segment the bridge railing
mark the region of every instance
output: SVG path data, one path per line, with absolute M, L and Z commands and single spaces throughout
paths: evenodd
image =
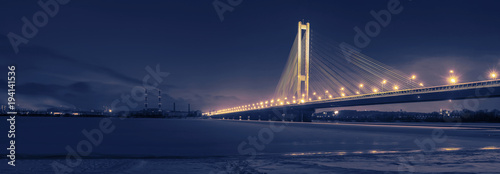
M 445 91 L 460 90 L 472 88 L 485 87 L 496 86 L 500 86 L 500 80 L 489 80 L 487 81 L 483 81 L 467 83 L 463 83 L 451 85 L 436 86 L 432 87 L 428 87 L 412 89 L 406 89 L 395 91 L 380 92 L 376 93 L 362 94 L 350 96 L 333 98 L 333 99 L 316 100 L 308 103 L 321 103 L 338 101 L 351 100 L 365 98 L 371 98 L 383 96 L 393 96 L 397 95 L 416 94 L 421 93 L 438 92 Z
M 464 83 L 449 85 L 438 86 L 418 88 L 412 89 L 406 89 L 394 91 L 390 91 L 374 93 L 362 94 L 355 95 L 342 97 L 333 98 L 331 99 L 315 100 L 304 103 L 300 103 L 281 105 L 255 109 L 251 109 L 240 111 L 231 111 L 219 113 L 211 114 L 213 115 L 242 112 L 253 110 L 259 110 L 271 108 L 276 108 L 286 106 L 300 105 L 315 104 L 332 102 L 341 101 L 361 99 L 382 97 L 383 96 L 392 96 L 413 94 L 426 93 L 447 91 L 460 90 L 477 88 L 488 87 L 500 86 L 500 80 L 486 80 L 488 81 L 483 81 Z

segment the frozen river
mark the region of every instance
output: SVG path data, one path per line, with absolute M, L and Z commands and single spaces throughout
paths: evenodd
M 16 124 L 16 167 L 7 166 L 6 151 L 1 151 L 4 163 L 0 167 L 1 173 L 52 173 L 68 171 L 75 173 L 237 173 L 398 173 L 402 172 L 429 173 L 435 172 L 472 173 L 492 173 L 500 171 L 500 124 L 494 123 L 313 123 L 219 120 L 132 119 L 72 118 L 18 118 Z M 0 139 L 1 144 L 7 147 L 7 137 L 3 135 Z M 1 127 L 5 127 L 8 123 L 2 123 Z

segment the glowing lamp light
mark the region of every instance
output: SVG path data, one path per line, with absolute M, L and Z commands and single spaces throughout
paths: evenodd
M 328 90 L 326 90 L 325 93 L 328 93 Z
M 383 79 L 382 84 L 386 84 L 387 82 L 388 81 L 384 80 Z
M 305 103 L 304 99 L 301 99 L 300 101 L 301 103 Z
M 343 87 L 340 89 L 343 91 L 346 89 Z
M 313 95 L 316 95 L 316 92 L 313 92 Z
M 321 97 L 318 97 L 318 100 L 321 100 Z
M 398 86 L 394 86 L 394 89 L 397 90 L 398 90 L 399 87 Z
M 424 86 L 424 84 L 422 83 L 420 83 L 419 86 Z
M 374 91 L 375 93 L 379 91 L 377 89 L 373 89 L 373 93 Z
M 450 77 L 449 80 L 450 83 L 453 84 L 457 83 L 458 81 L 459 80 L 455 77 Z
M 343 97 L 346 95 L 343 93 L 340 95 Z
M 329 98 L 332 98 L 334 96 L 330 95 L 329 94 Z
M 365 85 L 362 84 L 360 84 L 359 87 L 361 88 Z
M 358 91 L 356 91 L 356 94 L 360 94 L 360 92 Z
M 490 72 L 490 78 L 492 79 L 496 79 L 498 75 L 497 74 L 496 72 Z
M 412 79 L 416 79 L 416 75 L 412 75 L 411 78 Z
M 454 73 L 454 71 L 452 70 L 448 71 L 451 73 Z

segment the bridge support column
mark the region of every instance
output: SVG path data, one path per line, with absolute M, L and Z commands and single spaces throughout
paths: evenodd
M 316 111 L 313 109 L 292 109 L 294 110 L 290 110 L 289 114 L 287 114 L 287 120 L 293 121 L 296 122 L 311 122 L 311 120 L 312 114 Z
M 309 88 L 309 62 L 310 34 L 310 25 L 309 23 L 303 24 L 300 20 L 298 24 L 297 47 L 298 47 L 297 52 L 297 59 L 298 63 L 297 68 L 298 72 L 297 76 L 298 80 L 296 95 L 299 100 L 302 96 L 303 93 L 306 101 L 308 100 Z M 305 30 L 305 43 L 304 54 L 305 52 L 304 58 L 302 56 L 302 30 Z M 304 84 L 304 88 L 302 91 L 302 84 Z M 302 64 L 303 58 L 304 60 L 304 65 L 302 65 Z M 301 67 L 304 66 L 304 68 Z
M 268 115 L 271 121 L 284 121 L 303 122 L 309 122 L 311 121 L 311 117 L 315 110 L 313 109 L 303 109 L 287 108 L 283 108 L 281 109 L 276 109 L 272 111 L 267 111 L 269 112 L 265 115 Z

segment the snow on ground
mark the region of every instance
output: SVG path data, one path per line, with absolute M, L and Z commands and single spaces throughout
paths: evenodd
M 92 147 L 91 152 L 76 166 L 70 168 L 75 173 L 243 173 L 395 173 L 404 172 L 427 173 L 492 173 L 500 171 L 500 124 L 480 123 L 465 123 L 458 126 L 454 123 L 292 123 L 257 121 L 211 120 L 117 119 L 112 118 L 111 122 L 115 129 L 109 133 L 103 133 L 102 143 Z M 7 159 L 0 160 L 4 165 L 0 165 L 0 173 L 54 173 L 51 164 L 55 163 L 66 164 L 67 146 L 77 150 L 79 142 L 89 140 L 81 131 L 90 131 L 99 127 L 102 118 L 19 118 L 17 123 L 16 148 L 18 159 L 15 167 L 7 166 Z M 1 144 L 7 141 L 6 137 L 0 137 Z M 251 152 L 256 152 L 255 158 L 250 158 Z M 4 158 L 7 151 L 0 151 Z

